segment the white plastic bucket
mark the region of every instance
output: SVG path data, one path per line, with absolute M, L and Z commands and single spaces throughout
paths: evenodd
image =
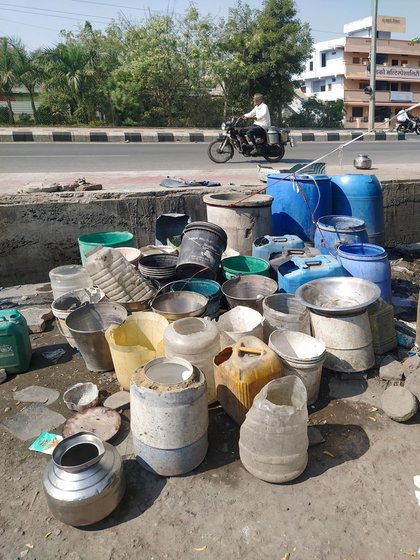
M 269 346 L 278 354 L 282 361 L 285 369 L 285 375 L 295 375 L 301 379 L 306 387 L 307 393 L 308 405 L 313 404 L 318 398 L 323 364 L 326 357 L 326 347 L 324 343 L 306 334 L 300 332 L 276 330 L 269 336 Z
M 327 351 L 325 365 L 332 370 L 349 373 L 364 371 L 373 367 L 375 361 L 370 324 L 367 311 L 360 313 L 348 315 L 325 316 L 310 311 L 312 329 L 314 336 L 325 344 Z
M 248 307 L 238 306 L 220 316 L 217 324 L 220 334 L 221 348 L 232 345 L 245 336 L 255 336 L 263 341 L 263 328 L 262 324 L 263 318 L 261 314 L 257 311 Z

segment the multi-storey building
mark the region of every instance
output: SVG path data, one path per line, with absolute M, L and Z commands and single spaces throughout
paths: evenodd
M 320 100 L 332 100 L 343 99 L 345 110 L 343 120 L 345 128 L 367 127 L 368 117 L 369 96 L 364 92 L 370 81 L 370 57 L 372 26 L 372 17 L 344 25 L 345 36 L 339 39 L 320 42 L 315 44 L 312 58 L 307 63 L 305 71 L 300 77 L 302 91 L 309 96 L 316 94 Z M 407 108 L 420 102 L 420 45 L 406 40 L 391 39 L 391 31 L 405 33 L 405 17 L 378 16 L 377 25 L 376 88 L 375 105 L 375 122 L 386 122 L 402 108 Z M 413 110 L 413 114 L 420 116 L 420 107 Z

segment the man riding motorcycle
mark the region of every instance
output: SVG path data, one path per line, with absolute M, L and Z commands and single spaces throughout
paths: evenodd
M 266 138 L 266 131 L 271 127 L 271 120 L 269 110 L 263 99 L 263 95 L 259 93 L 255 93 L 253 97 L 255 104 L 254 108 L 249 112 L 242 115 L 242 118 L 249 119 L 255 119 L 253 125 L 249 127 L 243 128 L 240 131 L 241 134 L 245 135 L 251 148 L 255 148 L 257 154 L 259 150 L 256 139 L 257 137 Z
M 397 122 L 403 123 L 407 123 L 408 129 L 410 131 L 414 130 L 415 126 L 416 126 L 416 122 L 413 115 L 404 109 L 402 109 L 397 113 L 396 118 L 397 116 Z

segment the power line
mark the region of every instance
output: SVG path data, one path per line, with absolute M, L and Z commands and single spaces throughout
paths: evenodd
M 0 2 L 0 6 L 11 6 L 14 8 L 20 8 L 32 10 L 36 10 L 42 12 L 53 12 L 58 14 L 62 14 L 75 15 L 85 17 L 97 17 L 101 19 L 105 19 L 109 20 L 110 18 L 103 16 L 96 15 L 90 14 L 85 14 L 55 10 L 52 9 L 38 8 L 34 6 L 24 6 L 15 4 L 5 3 Z M 41 15 L 45 15 L 43 14 L 38 14 Z
M 71 20 L 79 22 L 82 20 L 79 18 L 73 18 L 69 16 L 62 16 L 51 14 L 41 14 L 37 12 L 33 12 L 25 10 L 20 10 L 8 8 L 1 8 L 5 11 L 10 11 L 12 12 L 26 14 L 42 16 L 47 17 L 52 17 L 60 19 Z M 103 24 L 106 22 L 100 21 L 90 20 L 92 23 Z M 113 19 L 108 17 L 109 21 Z
M 164 10 L 152 10 L 149 8 L 141 8 L 130 6 L 120 5 L 109 3 L 91 0 L 72 0 L 72 1 L 81 3 L 92 4 L 111 7 L 118 8 L 122 8 L 132 10 L 141 11 L 146 13 L 147 12 L 161 13 Z M 172 11 L 171 13 L 178 14 L 180 13 L 176 12 Z
M 58 32 L 56 29 L 48 28 L 48 27 L 31 24 L 9 20 L 1 18 L 0 17 L 0 22 L 12 23 L 14 24 L 32 27 L 42 29 L 51 31 Z

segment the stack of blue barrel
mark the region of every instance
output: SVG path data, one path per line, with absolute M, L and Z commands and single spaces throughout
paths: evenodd
M 390 266 L 387 254 L 383 246 L 385 241 L 382 191 L 380 183 L 375 175 L 354 174 L 332 175 L 299 175 L 295 177 L 284 174 L 272 174 L 267 177 L 267 193 L 273 197 L 272 210 L 272 228 L 273 238 L 297 237 L 306 245 L 313 243 L 321 255 L 303 256 L 293 255 L 283 261 L 277 259 L 277 272 L 279 287 L 284 291 L 292 293 L 301 285 L 310 280 L 327 276 L 354 276 L 372 281 L 380 287 L 382 299 L 391 302 L 391 289 Z M 259 250 L 256 246 L 255 251 L 271 250 L 273 244 L 270 239 L 268 244 L 264 244 Z

